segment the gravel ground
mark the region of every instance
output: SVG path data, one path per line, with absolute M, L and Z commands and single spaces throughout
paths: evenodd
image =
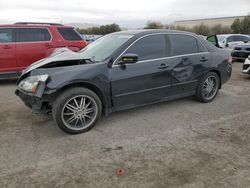
M 62 132 L 55 124 L 50 116 L 32 114 L 30 110 L 14 95 L 15 81 L 0 81 L 0 90 L 0 187 L 89 187 L 93 188 L 130 187 L 142 188 L 153 187 L 183 187 L 187 188 L 218 187 L 249 187 L 250 183 L 250 86 L 250 77 L 241 73 L 242 63 L 235 63 L 231 80 L 225 84 L 215 100 L 207 104 L 200 103 L 189 98 L 158 104 L 112 114 L 111 116 L 104 118 L 88 133 L 77 135 L 69 135 Z M 118 176 L 117 169 L 124 169 L 124 174 Z

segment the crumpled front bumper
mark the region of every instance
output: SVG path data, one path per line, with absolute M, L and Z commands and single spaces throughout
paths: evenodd
M 47 113 L 51 112 L 50 97 L 47 96 L 43 97 L 39 97 L 35 95 L 24 91 L 18 88 L 15 92 L 16 95 L 23 101 L 26 106 L 30 108 L 35 112 L 43 113 Z
M 42 109 L 42 105 L 43 101 L 42 102 L 41 98 L 35 97 L 34 95 L 21 90 L 22 89 L 17 89 L 15 92 L 15 93 L 25 104 L 25 105 L 34 110 L 36 110 L 40 111 Z

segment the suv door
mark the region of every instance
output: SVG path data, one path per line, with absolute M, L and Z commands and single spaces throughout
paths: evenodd
M 111 83 L 113 104 L 115 108 L 115 110 L 128 108 L 139 105 L 155 101 L 163 98 L 168 96 L 169 88 L 171 83 L 170 81 L 169 70 L 166 59 L 167 55 L 166 42 L 166 36 L 162 34 L 150 34 L 152 35 L 145 36 L 134 42 L 123 54 L 138 54 L 138 62 L 132 64 L 122 65 L 117 65 L 118 59 L 113 66 L 111 70 Z
M 19 70 L 25 69 L 28 66 L 33 63 L 50 55 L 53 51 L 56 44 L 47 28 L 19 28 L 17 32 L 17 41 L 16 45 L 17 61 L 17 65 Z
M 180 34 L 168 34 L 168 43 L 170 51 L 169 65 L 170 65 L 172 81 L 172 87 L 170 95 L 176 95 L 187 96 L 191 95 L 195 93 L 199 78 L 207 69 L 209 67 L 210 59 L 210 55 L 205 47 L 199 40 L 194 37 L 190 35 Z
M 12 72 L 16 70 L 16 52 L 15 35 L 15 30 L 12 28 L 0 28 L 0 72 Z

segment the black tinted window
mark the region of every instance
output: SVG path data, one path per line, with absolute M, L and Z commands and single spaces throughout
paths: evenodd
M 139 61 L 146 60 L 148 60 L 158 58 L 166 57 L 166 47 L 165 36 L 163 35 L 151 35 L 153 36 L 148 36 L 141 39 L 131 46 L 126 52 L 126 53 L 130 53 L 137 54 L 139 57 Z
M 65 40 L 72 41 L 82 40 L 82 39 L 78 33 L 72 28 L 58 28 L 58 30 L 61 35 Z
M 194 37 L 186 35 L 181 35 L 177 34 L 179 35 L 169 35 L 169 41 L 171 48 L 170 53 L 172 56 L 181 55 L 187 54 L 198 53 L 199 51 L 197 43 L 197 41 Z
M 8 28 L 1 28 L 0 31 L 0 43 L 5 43 L 14 42 L 14 29 Z
M 51 38 L 50 34 L 48 30 L 44 28 L 19 28 L 18 37 L 18 42 L 33 42 L 46 41 L 50 41 L 51 39 Z

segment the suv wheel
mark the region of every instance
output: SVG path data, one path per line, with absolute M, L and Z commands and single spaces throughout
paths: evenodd
M 206 102 L 205 103 L 212 101 L 216 96 L 219 90 L 220 80 L 219 75 L 214 72 L 209 72 L 201 79 L 196 92 L 196 99 L 202 102 Z
M 53 106 L 53 117 L 59 127 L 64 131 L 71 134 L 76 134 L 86 132 L 94 126 L 101 115 L 102 109 L 102 104 L 98 96 L 92 91 L 86 88 L 73 88 L 63 92 L 56 100 Z

